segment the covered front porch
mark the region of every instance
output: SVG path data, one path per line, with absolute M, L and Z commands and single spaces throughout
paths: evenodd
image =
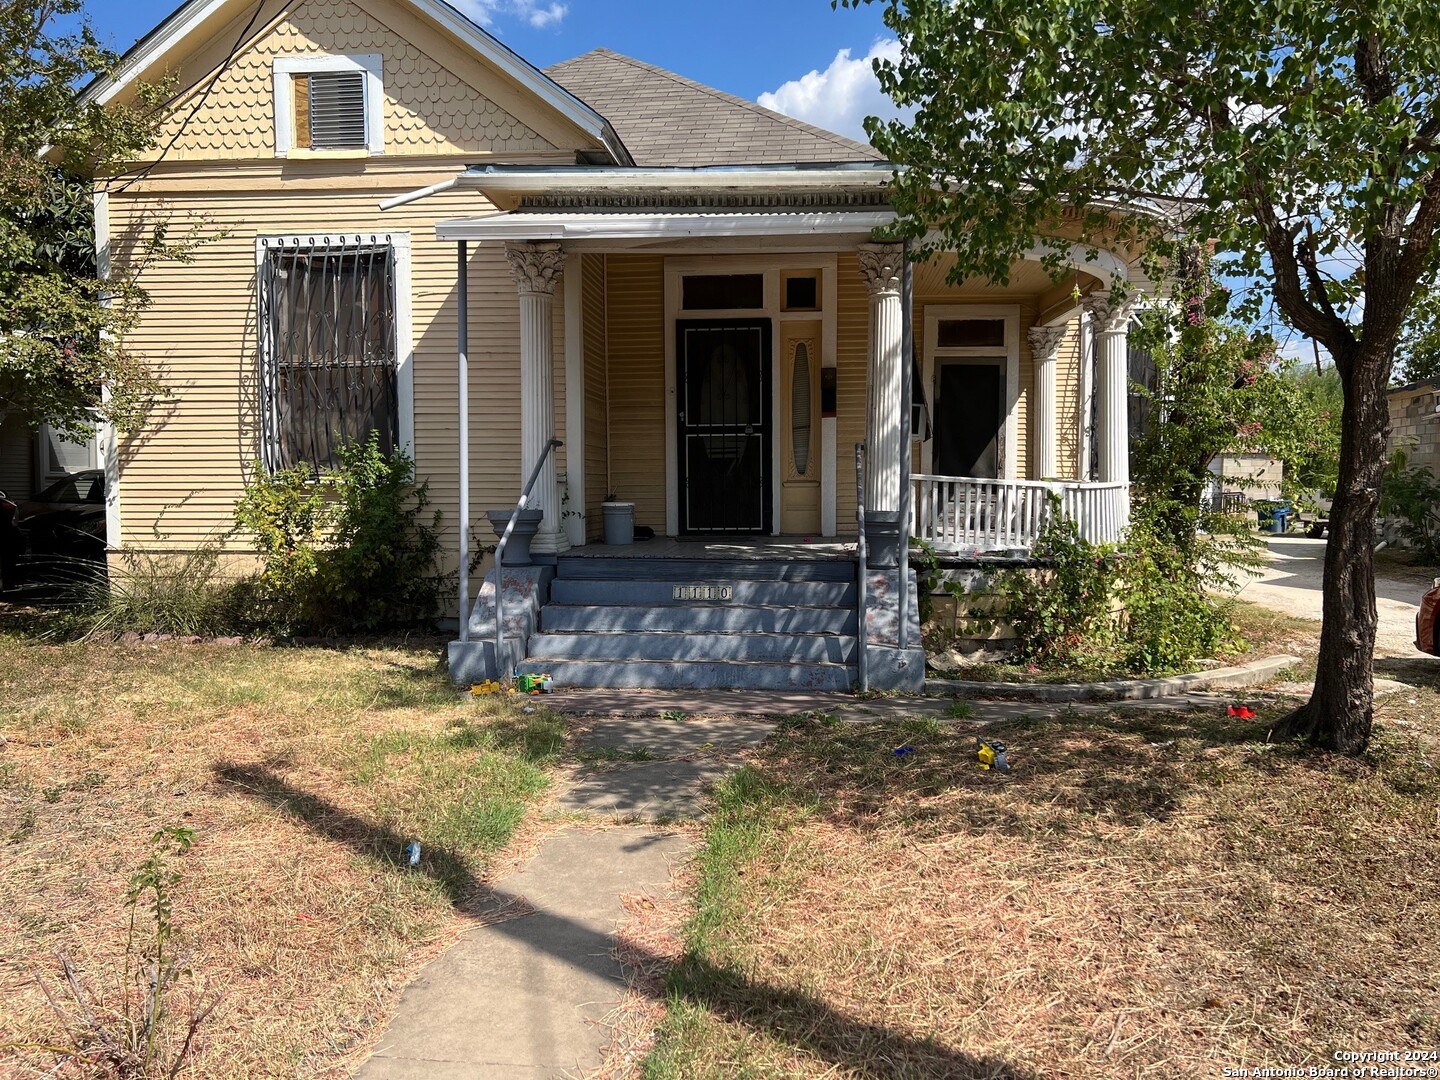
M 808 572 L 807 588 L 850 610 L 891 654 L 886 685 L 909 685 L 923 676 L 911 574 L 903 571 L 906 532 L 947 552 L 1024 554 L 1056 505 L 1092 540 L 1117 540 L 1128 518 L 1127 308 L 1112 304 L 1112 285 L 1128 281 L 1128 266 L 1116 255 L 1074 247 L 1066 280 L 1055 283 L 1037 250 L 1006 282 L 952 281 L 944 257 L 916 264 L 903 246 L 872 239 L 895 215 L 885 203 L 888 165 L 772 169 L 474 168 L 458 179 L 502 210 L 438 223 L 437 236 L 456 244 L 463 633 L 504 619 L 468 609 L 470 384 L 468 328 L 475 314 L 469 257 L 477 244 L 503 247 L 518 303 L 520 458 L 515 495 L 535 516 L 528 622 L 516 636 L 541 633 L 550 581 L 570 575 L 578 582 L 558 592 L 591 593 L 605 557 L 624 561 L 627 578 L 669 581 L 679 564 L 694 564 L 694 582 L 735 579 L 758 606 L 784 608 L 792 599 L 752 583 L 775 578 L 757 564 L 814 561 L 823 544 L 870 596 L 834 601 L 835 570 Z M 640 543 L 597 550 L 605 503 L 633 505 Z M 774 620 L 756 615 L 726 647 L 751 648 Z M 706 544 L 729 546 L 735 558 L 686 557 Z M 687 632 L 673 612 L 654 617 L 657 630 Z M 510 663 L 497 635 L 495 657 Z
M 911 267 L 900 246 L 871 243 L 872 232 L 894 218 L 882 201 L 888 170 L 848 166 L 822 170 L 551 170 L 488 168 L 462 178 L 507 211 L 439 223 L 437 234 L 458 244 L 462 267 L 472 245 L 503 245 L 519 296 L 521 457 L 516 483 L 540 468 L 529 504 L 543 515 L 532 551 L 552 556 L 601 536 L 601 505 L 610 497 L 634 505 L 637 525 L 658 535 L 854 536 L 858 504 L 873 518 L 905 519 L 912 533 L 949 551 L 1027 549 L 1047 515 L 1052 490 L 1085 536 L 1115 540 L 1128 517 L 1126 310 L 1110 305 L 1110 285 L 1129 274 L 1122 260 L 1074 251 L 1072 273 L 1058 286 L 1036 260 L 1018 265 L 1009 285 L 947 281 L 944 259 Z M 853 447 L 866 446 L 864 488 L 856 489 Z M 801 207 L 788 187 L 798 175 L 812 194 Z M 550 461 L 541 456 L 557 434 L 566 444 Z M 457 299 L 463 310 L 472 302 L 462 273 Z M 626 183 L 646 196 L 617 194 Z

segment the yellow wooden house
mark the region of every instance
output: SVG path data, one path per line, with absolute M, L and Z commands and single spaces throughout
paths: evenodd
M 251 468 L 328 464 L 338 444 L 374 432 L 411 455 L 444 518 L 450 570 L 458 572 L 456 678 L 532 664 L 577 685 L 914 686 L 922 675 L 912 575 L 899 572 L 896 534 L 908 532 L 957 555 L 1022 558 L 1057 497 L 1089 537 L 1115 540 L 1128 516 L 1126 305 L 1112 303 L 1112 285 L 1141 280 L 1127 252 L 1074 249 L 1058 283 L 1035 256 L 1014 267 L 1007 283 L 950 280 L 945 258 L 913 264 L 874 233 L 895 217 L 886 195 L 893 169 L 873 149 L 603 48 L 541 71 L 439 0 L 191 0 L 130 50 L 116 76 L 86 90 L 93 101 L 126 100 L 140 81 L 172 77 L 181 90 L 150 154 L 95 184 L 101 268 L 131 262 L 154 224 L 208 234 L 191 264 L 157 263 L 144 271 L 152 303 L 132 341 L 172 391 L 139 431 L 101 431 L 97 452 L 107 472 L 110 548 L 182 550 L 222 535 Z M 466 569 L 476 545 L 494 543 L 483 512 L 514 510 L 531 475 L 529 558 L 471 587 Z M 602 544 L 609 513 L 654 540 Z M 862 511 L 871 543 L 857 551 Z

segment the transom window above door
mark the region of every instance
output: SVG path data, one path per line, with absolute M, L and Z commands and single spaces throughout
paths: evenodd
M 944 318 L 936 320 L 936 348 L 1003 348 L 1006 343 L 1006 323 L 1004 319 L 954 318 Z
M 686 275 L 682 282 L 682 307 L 688 311 L 749 310 L 764 308 L 764 274 L 724 274 Z

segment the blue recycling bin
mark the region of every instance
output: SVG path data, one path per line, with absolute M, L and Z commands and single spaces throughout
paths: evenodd
M 1288 519 L 1294 511 L 1293 504 L 1287 500 L 1257 502 L 1256 507 L 1259 530 L 1273 534 L 1284 534 L 1288 526 Z

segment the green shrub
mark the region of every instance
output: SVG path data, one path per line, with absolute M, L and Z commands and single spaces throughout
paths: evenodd
M 1041 570 L 1009 571 L 999 577 L 998 588 L 1006 602 L 1005 615 L 1016 631 L 1016 660 L 1044 666 L 1071 666 L 1144 675 L 1178 670 L 1226 645 L 1235 634 L 1222 605 L 1207 589 L 1224 581 L 1233 551 L 1224 540 L 1207 539 L 1204 544 L 1184 547 L 1167 542 L 1165 524 L 1158 523 L 1154 505 L 1141 500 L 1135 507 L 1129 528 L 1119 549 L 1091 544 L 1081 537 L 1075 524 L 1060 517 L 1058 500 L 1052 501 L 1052 514 L 1031 552 L 1046 564 Z
M 1059 498 L 1051 496 L 1051 516 L 1032 547 L 1032 556 L 1046 564 L 1041 570 L 1010 570 L 997 576 L 997 590 L 1005 601 L 1005 616 L 1016 632 L 1016 660 L 1042 665 L 1105 666 L 1113 653 L 1116 623 L 1112 610 L 1114 583 L 1111 569 L 1112 549 L 1089 543 L 1081 537 L 1074 522 L 1061 517 Z
M 415 485 L 413 462 L 401 452 L 386 455 L 374 433 L 365 444 L 351 444 L 338 450 L 339 466 L 316 475 L 310 468 L 297 467 L 266 475 L 260 468 L 235 508 L 236 522 L 254 536 L 264 565 L 259 582 L 272 624 L 294 633 L 363 632 L 420 624 L 436 615 L 441 585 L 435 564 L 439 549 L 438 512 L 426 519 L 428 484 Z
M 1440 562 L 1440 483 L 1427 467 L 1408 465 L 1407 453 L 1398 449 L 1391 458 L 1383 478 L 1380 513 L 1400 518 L 1400 534 L 1425 562 Z
M 255 628 L 257 617 L 254 577 L 236 579 L 221 571 L 219 543 L 209 542 L 191 551 L 175 554 L 157 554 L 140 551 L 123 551 L 106 572 L 98 569 L 73 586 L 73 603 L 61 627 L 62 632 L 88 640 L 117 636 L 126 632 L 197 636 L 239 634 Z
M 1122 611 L 1116 663 L 1125 670 L 1138 674 L 1168 673 L 1191 665 L 1196 658 L 1211 656 L 1234 637 L 1234 631 L 1221 603 L 1207 589 L 1219 583 L 1223 569 L 1210 573 L 1205 559 L 1196 560 L 1194 549 L 1187 550 L 1166 542 L 1164 530 L 1156 527 L 1143 501 L 1135 507 L 1124 545 L 1124 557 L 1116 565 L 1115 593 Z

